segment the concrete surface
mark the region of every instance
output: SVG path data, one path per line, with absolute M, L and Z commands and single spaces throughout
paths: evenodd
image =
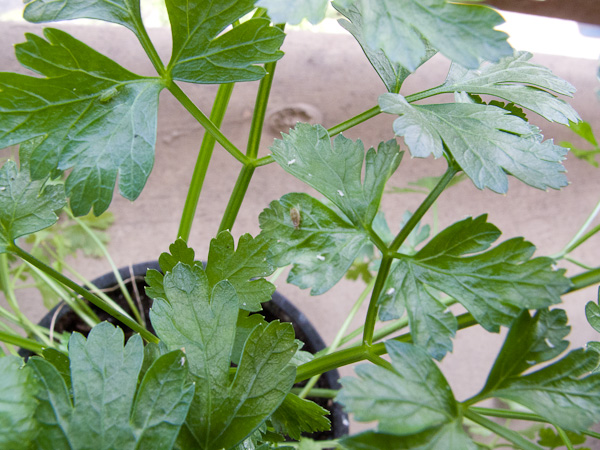
M 203 131 L 166 90 L 161 95 L 155 167 L 144 191 L 136 202 L 130 203 L 116 194 L 110 209 L 116 216 L 110 250 L 119 266 L 155 259 L 175 239 L 186 191 Z M 538 246 L 538 255 L 552 254 L 560 250 L 579 228 L 600 198 L 600 170 L 570 157 L 565 164 L 572 185 L 560 191 L 540 192 L 512 179 L 508 195 L 478 191 L 468 180 L 446 192 L 439 201 L 439 225 L 445 227 L 465 217 L 489 213 L 489 220 L 503 231 L 502 239 L 523 236 Z M 325 126 L 331 126 L 374 106 L 384 87 L 350 36 L 295 32 L 287 37 L 284 48 L 287 54 L 277 67 L 269 114 L 300 103 L 309 105 Z M 503 337 L 474 328 L 459 333 L 454 351 L 441 365 L 459 401 L 481 389 Z M 210 238 L 214 236 L 239 169 L 239 164 L 221 148 L 216 147 L 190 241 L 200 259 L 206 255 Z M 281 277 L 277 287 L 310 317 L 327 342 L 331 341 L 363 286 L 360 282 L 344 281 L 323 296 L 311 297 L 308 292 L 286 284 Z M 257 216 L 271 201 L 288 192 L 309 190 L 274 164 L 257 170 L 233 231 L 236 236 L 247 231 L 255 235 L 259 230 Z M 572 103 L 584 119 L 591 122 L 600 135 L 600 107 L 595 91 L 599 86 L 596 76 L 597 62 L 536 54 L 535 58 L 579 89 Z M 140 52 L 141 48 L 130 31 L 115 27 L 80 28 L 57 24 L 96 49 L 110 56 L 130 70 L 143 74 L 152 74 L 151 65 Z M 222 128 L 234 144 L 245 146 L 257 82 L 237 85 Z M 595 287 L 566 296 L 565 306 L 575 331 L 571 338 L 574 347 L 599 337 L 585 321 L 584 304 L 596 297 Z M 4 23 L 0 27 L 0 70 L 25 72 L 14 59 L 12 44 L 22 42 L 24 32 L 38 32 L 42 28 L 29 25 Z M 390 182 L 390 186 L 402 186 L 423 176 L 441 174 L 445 168 L 442 161 L 412 159 L 407 156 Z M 448 62 L 440 57 L 429 62 L 402 88 L 404 94 L 435 86 L 444 80 Z M 368 146 L 392 138 L 392 117 L 382 115 L 346 133 L 353 139 L 360 137 Z M 390 195 L 385 196 L 382 206 L 391 224 L 398 224 L 404 211 L 415 209 L 423 197 L 418 195 Z M 187 93 L 207 114 L 216 91 L 215 86 L 184 86 Z M 566 128 L 534 118 L 550 139 L 579 141 Z M 169 59 L 170 37 L 168 30 L 154 29 L 150 34 L 163 58 Z M 92 278 L 108 271 L 109 267 L 103 262 L 78 260 L 78 268 Z M 577 257 L 593 266 L 598 266 L 599 238 L 594 238 Z M 35 318 L 44 314 L 36 298 L 26 295 L 21 300 L 25 309 Z M 267 127 L 262 143 L 262 155 L 278 133 Z M 343 375 L 353 374 L 351 368 L 343 368 Z M 570 276 L 578 272 L 569 266 Z

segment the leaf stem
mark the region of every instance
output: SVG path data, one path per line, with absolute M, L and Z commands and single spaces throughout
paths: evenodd
M 378 301 L 390 271 L 393 260 L 391 256 L 384 255 L 379 268 L 370 301 L 364 325 L 363 340 L 362 339 L 363 345 L 370 346 L 373 341 L 374 331 L 377 320 L 378 312 Z
M 143 338 L 149 342 L 158 343 L 159 339 L 149 331 L 143 327 L 130 317 L 121 313 L 105 303 L 99 298 L 87 290 L 66 277 L 59 272 L 48 266 L 17 246 L 13 242 L 8 250 L 18 256 L 25 261 L 36 267 L 75 292 L 96 306 L 109 314 L 136 332 L 140 334 Z
M 466 409 L 464 412 L 464 416 L 470 420 L 491 431 L 512 443 L 522 450 L 543 450 L 542 448 L 524 438 L 522 435 L 501 425 L 478 414 L 471 409 Z
M 24 349 L 29 350 L 40 355 L 46 346 L 41 344 L 37 341 L 20 336 L 12 333 L 0 331 L 0 341 L 9 344 L 17 346 Z
M 600 283 L 600 267 L 598 267 L 577 275 L 570 278 L 572 285 L 570 289 L 565 293 L 568 293 L 582 289 L 595 284 Z
M 226 230 L 231 230 L 235 221 L 253 175 L 255 168 L 253 165 L 244 165 L 241 170 L 231 195 L 218 230 L 218 232 Z
M 211 134 L 219 144 L 223 146 L 230 154 L 243 164 L 248 164 L 249 160 L 220 130 L 190 99 L 176 83 L 172 82 L 168 84 L 168 89 L 173 95 L 188 111 L 205 129 L 207 133 Z
M 163 79 L 166 75 L 166 71 L 164 65 L 149 36 L 141 18 L 142 17 L 136 16 L 134 18 L 136 33 L 135 33 L 139 41 L 154 67 L 157 72 Z
M 213 152 L 216 142 L 215 137 L 210 133 L 206 132 L 203 137 L 195 167 L 190 183 L 182 215 L 177 236 L 188 242 L 194 217 L 207 171 Z M 233 83 L 220 85 L 211 111 L 210 120 L 215 126 L 220 127 L 224 118 L 234 86 Z
M 600 212 L 600 200 L 593 210 L 584 223 L 572 239 L 565 246 L 560 252 L 550 257 L 556 260 L 562 259 L 566 254 L 572 251 L 596 233 L 600 230 L 600 225 L 597 226 L 584 235 L 585 231 L 591 224 L 596 217 Z
M 368 120 L 378 115 L 382 112 L 379 106 L 377 105 L 339 124 L 332 127 L 327 130 L 330 136 L 332 137 L 342 132 L 354 127 L 359 124 Z
M 460 169 L 455 163 L 449 162 L 447 170 L 430 193 L 428 195 L 398 234 L 390 245 L 389 250 L 392 253 L 397 251 L 428 210 L 435 202 Z

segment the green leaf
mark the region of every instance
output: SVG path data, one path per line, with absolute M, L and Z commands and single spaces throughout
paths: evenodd
M 306 194 L 294 193 L 285 195 L 279 201 L 274 201 L 259 215 L 259 222 L 262 230 L 261 235 L 270 242 L 271 262 L 280 267 L 293 263 L 294 265 L 288 276 L 288 282 L 303 288 L 312 288 L 311 295 L 317 295 L 327 291 L 339 281 L 350 267 L 363 247 L 370 240 L 364 231 L 360 231 L 327 206 Z M 289 213 L 294 209 L 298 211 L 301 219 L 298 227 L 294 226 Z
M 556 309 L 551 311 L 547 310 L 540 310 L 532 318 L 526 309 L 516 318 L 506 338 L 503 346 L 491 370 L 482 392 L 492 390 L 507 378 L 521 374 L 533 366 L 553 359 L 565 351 L 569 344 L 564 338 L 569 334 L 571 327 L 567 326 L 567 316 L 563 310 Z
M 536 442 L 541 445 L 545 447 L 555 448 L 560 447 L 565 445 L 563 440 L 561 436 L 555 432 L 552 428 L 544 428 L 539 431 L 539 435 L 540 439 Z M 577 445 L 585 443 L 586 437 L 580 434 L 577 434 L 569 431 L 565 431 L 572 445 Z
M 585 309 L 586 317 L 589 323 L 596 331 L 600 333 L 600 294 L 599 296 L 598 304 L 591 302 L 587 302 Z
M 343 377 L 341 381 L 343 387 L 335 400 L 344 405 L 347 411 L 354 414 L 354 418 L 361 422 L 378 420 L 378 431 L 391 434 L 404 435 L 414 434 L 429 428 L 453 422 L 458 416 L 457 403 L 447 382 L 440 370 L 425 352 L 414 345 L 389 340 L 386 345 L 393 370 L 374 365 L 361 365 L 356 368 L 357 378 Z
M 376 152 L 372 147 L 366 154 L 361 140 L 355 142 L 341 135 L 335 137 L 332 144 L 327 130 L 320 125 L 299 124 L 287 135 L 283 134 L 283 140 L 276 140 L 271 149 L 273 157 L 283 169 L 317 190 L 339 208 L 355 225 L 368 229 L 378 211 L 385 184 L 401 162 L 402 154 L 395 140 L 380 143 Z M 365 175 L 362 182 L 363 162 Z
M 444 0 L 406 0 L 402 2 L 391 0 L 358 0 L 356 4 L 362 15 L 363 22 L 362 31 L 367 45 L 374 49 L 381 49 L 392 62 L 399 64 L 411 71 L 415 71 L 427 54 L 427 42 L 453 61 L 469 68 L 478 68 L 481 59 L 496 61 L 514 52 L 506 40 L 508 35 L 493 28 L 503 22 L 502 17 L 491 8 L 480 5 L 451 3 Z
M 500 325 L 510 325 L 521 308 L 543 308 L 560 301 L 560 297 L 570 286 L 569 280 L 564 277 L 564 270 L 552 270 L 553 260 L 543 257 L 531 258 L 536 247 L 521 238 L 510 239 L 489 250 L 490 245 L 500 236 L 500 231 L 493 225 L 487 222 L 487 216 L 483 215 L 474 219 L 468 218 L 452 225 L 435 236 L 429 243 L 413 256 L 400 257 L 398 265 L 390 275 L 394 292 L 381 301 L 386 302 L 405 302 L 402 286 L 408 286 L 420 293 L 428 285 L 458 300 L 487 331 L 498 331 Z M 419 298 L 428 298 L 422 292 Z
M 163 285 L 164 274 L 171 272 L 176 265 L 181 262 L 190 266 L 201 264 L 195 261 L 195 253 L 193 249 L 188 247 L 184 239 L 178 238 L 174 243 L 169 245 L 169 252 L 163 252 L 159 257 L 159 265 L 162 272 L 152 269 L 148 270 L 145 279 L 147 286 L 145 289 L 147 295 L 152 299 L 161 298 L 165 298 L 164 286 Z
M 37 23 L 66 20 L 82 18 L 97 19 L 122 25 L 137 33 L 136 28 L 136 24 L 141 24 L 140 0 L 103 0 L 92 2 L 88 0 L 30 0 L 25 7 L 23 15 L 26 21 Z
M 531 186 L 541 189 L 551 188 L 556 189 L 567 185 L 567 181 L 562 163 L 567 150 L 548 141 L 543 141 L 538 129 L 503 109 L 492 106 L 470 103 L 435 104 L 431 105 L 410 105 L 400 94 L 384 94 L 378 99 L 383 112 L 401 115 L 394 122 L 394 131 L 399 136 L 403 136 L 413 156 L 424 158 L 432 154 L 437 158 L 442 156 L 447 150 L 479 189 L 488 188 L 499 193 L 506 193 L 508 189 L 508 173 Z
M 38 388 L 30 368 L 23 365 L 23 359 L 13 356 L 0 357 L 0 447 L 6 449 L 29 449 L 37 431 L 37 426 L 34 416 L 37 406 L 36 396 Z
M 370 431 L 341 439 L 340 442 L 344 449 L 353 450 L 455 450 L 459 449 L 464 450 L 481 450 L 488 447 L 479 446 L 474 442 L 464 430 L 460 420 L 457 420 L 435 428 L 429 429 L 417 434 L 408 436 L 400 436 L 392 434 L 374 432 Z
M 307 400 L 290 393 L 279 407 L 272 415 L 271 420 L 277 432 L 286 434 L 293 439 L 298 440 L 301 438 L 301 433 L 305 432 L 309 433 L 330 430 L 331 424 L 327 416 L 330 412 L 311 401 Z
M 274 270 L 273 266 L 267 259 L 270 243 L 261 237 L 254 238 L 249 234 L 242 235 L 239 240 L 237 250 L 234 247 L 234 239 L 229 231 L 224 231 L 211 241 L 206 268 L 206 274 L 211 288 L 223 280 L 227 280 L 234 286 L 240 301 L 240 309 L 251 311 L 258 311 L 262 309 L 261 303 L 270 300 L 275 290 L 275 286 L 264 278 L 272 274 Z
M 0 253 L 7 252 L 15 239 L 47 228 L 54 224 L 58 219 L 55 211 L 60 209 L 65 205 L 64 190 L 62 185 L 53 185 L 45 186 L 45 180 L 32 181 L 26 169 L 19 171 L 14 161 L 7 161 L 0 170 Z
M 369 61 L 380 77 L 387 88 L 388 92 L 398 93 L 404 80 L 412 73 L 400 65 L 391 61 L 382 49 L 372 49 L 366 42 L 363 32 L 363 22 L 361 13 L 357 5 L 352 5 L 345 9 L 335 5 L 336 9 L 349 20 L 339 19 L 338 21 L 340 25 L 353 35 L 363 50 Z M 426 51 L 417 66 L 421 65 L 437 53 L 436 50 L 426 43 Z
M 254 0 L 233 0 L 225 2 L 215 2 L 211 0 L 167 0 L 166 4 L 172 31 L 173 45 L 172 56 L 168 68 L 173 79 L 190 82 L 208 84 L 258 80 L 267 73 L 259 64 L 277 61 L 284 55 L 279 49 L 283 42 L 285 34 L 279 29 L 270 25 L 270 20 L 262 18 L 250 19 L 226 31 L 227 27 L 254 9 Z
M 311 23 L 315 25 L 322 21 L 325 16 L 329 2 L 328 0 L 297 0 L 291 3 L 286 0 L 258 0 L 255 5 L 258 7 L 266 8 L 270 17 L 274 23 L 287 23 L 291 25 L 298 25 L 303 19 L 307 19 Z
M 0 147 L 10 146 L 37 137 L 43 137 L 43 141 L 34 149 L 29 162 L 32 179 L 44 178 L 57 169 L 63 170 L 72 169 L 65 186 L 75 215 L 84 215 L 93 207 L 97 216 L 108 208 L 118 175 L 120 194 L 133 201 L 140 193 L 152 168 L 156 135 L 158 96 L 164 85 L 160 79 L 143 77 L 133 74 L 64 32 L 54 29 L 44 29 L 46 40 L 33 34 L 27 34 L 27 42 L 17 45 L 16 55 L 22 65 L 46 77 L 40 78 L 10 73 L 0 73 Z
M 501 351 L 490 373 L 487 383 L 477 399 L 496 397 L 513 401 L 528 408 L 543 417 L 551 423 L 572 431 L 584 431 L 600 418 L 600 374 L 590 374 L 597 366 L 600 359 L 600 354 L 592 350 L 575 349 L 561 359 L 534 372 L 522 373 L 534 366 L 554 358 L 566 348 L 566 343 L 562 339 L 568 331 L 564 311 L 540 311 L 532 318 L 525 310 L 512 325 Z
M 173 447 L 181 427 L 185 420 L 194 394 L 194 386 L 188 382 L 188 372 L 187 363 L 184 353 L 178 349 L 159 357 L 148 370 L 142 380 L 132 409 L 131 423 L 136 435 L 138 449 L 153 448 L 169 449 Z
M 497 64 L 484 63 L 475 70 L 469 70 L 457 64 L 452 65 L 445 82 L 442 86 L 449 92 L 465 92 L 473 94 L 484 94 L 502 98 L 512 103 L 519 105 L 540 115 L 550 121 L 561 123 L 566 125 L 570 122 L 578 122 L 580 118 L 576 111 L 564 101 L 556 97 L 553 93 L 569 96 L 573 96 L 575 89 L 571 84 L 553 74 L 548 68 L 529 62 L 533 55 L 526 52 L 517 52 L 512 56 L 502 59 Z
M 280 404 L 293 384 L 295 373 L 294 367 L 289 364 L 297 349 L 291 325 L 275 322 L 266 326 L 259 324 L 249 333 L 234 379 L 230 379 L 230 366 L 235 337 L 239 302 L 234 287 L 227 281 L 221 281 L 210 291 L 208 278 L 200 266 L 188 266 L 179 262 L 164 278 L 165 299 L 156 298 L 151 313 L 152 324 L 161 340 L 171 349 L 184 349 L 189 362 L 191 375 L 196 385 L 196 390 L 184 432 L 179 441 L 205 449 L 233 447 L 257 429 Z
M 43 359 L 48 362 L 52 364 L 57 370 L 62 377 L 68 390 L 70 391 L 72 387 L 71 385 L 70 364 L 69 358 L 63 353 L 55 349 L 51 348 L 47 348 L 43 350 Z

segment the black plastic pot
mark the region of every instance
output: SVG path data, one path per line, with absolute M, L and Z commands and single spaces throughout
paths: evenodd
M 289 302 L 284 296 L 275 292 L 270 302 L 264 303 L 262 313 L 268 321 L 277 320 L 284 322 L 292 322 L 296 338 L 305 343 L 303 349 L 313 354 L 323 349 L 325 345 L 322 339 L 305 315 Z M 145 283 L 144 278 L 148 269 L 161 270 L 157 261 L 151 261 L 121 268 L 119 272 L 130 292 L 133 292 L 133 281 L 139 293 L 143 311 L 148 323 L 147 328 L 153 332 L 149 319 L 149 310 L 153 301 L 145 295 L 144 287 Z M 89 328 L 66 304 L 62 303 L 54 308 L 40 321 L 40 325 L 49 328 L 53 325 L 56 332 L 70 332 L 77 331 L 87 335 Z M 330 400 L 323 400 L 321 405 L 331 412 L 330 419 L 332 423 L 332 429 L 328 436 L 312 436 L 316 439 L 331 439 L 340 437 L 348 434 L 349 428 L 348 417 L 340 405 Z M 93 280 L 92 283 L 120 304 L 125 310 L 129 311 L 127 304 L 119 288 L 115 274 L 111 272 Z M 338 370 L 333 370 L 323 374 L 316 387 L 330 389 L 340 389 Z M 89 305 L 99 317 L 121 327 L 125 333 L 126 339 L 133 333 L 131 329 L 93 305 Z M 21 355 L 25 357 L 32 356 L 30 352 L 21 349 Z

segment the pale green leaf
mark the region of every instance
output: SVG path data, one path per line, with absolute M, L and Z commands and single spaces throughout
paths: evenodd
M 600 294 L 598 303 L 590 302 L 587 303 L 585 309 L 586 317 L 589 323 L 596 331 L 600 333 Z
M 295 193 L 284 195 L 279 201 L 274 201 L 258 216 L 262 231 L 261 235 L 270 242 L 271 262 L 280 267 L 293 263 L 294 265 L 289 274 L 287 281 L 302 288 L 312 288 L 311 295 L 318 295 L 333 287 L 344 275 L 350 267 L 365 244 L 370 241 L 368 235 L 348 222 L 327 206 L 306 194 Z M 300 219 L 298 227 L 294 226 L 289 213 L 294 209 L 299 213 Z
M 436 158 L 444 155 L 446 149 L 479 189 L 488 188 L 499 193 L 506 193 L 508 189 L 508 173 L 527 184 L 540 189 L 558 189 L 568 184 L 562 163 L 567 150 L 553 144 L 550 140 L 543 141 L 538 129 L 503 109 L 492 106 L 470 103 L 435 104 L 429 105 L 411 105 L 399 94 L 384 94 L 378 99 L 383 112 L 401 115 L 394 122 L 394 131 L 399 136 L 403 136 L 413 156 L 423 158 L 433 154 Z
M 512 56 L 505 58 L 495 64 L 485 63 L 475 70 L 468 70 L 457 64 L 452 65 L 445 82 L 442 87 L 449 92 L 465 92 L 473 94 L 484 94 L 502 98 L 512 103 L 519 105 L 540 115 L 550 121 L 566 124 L 580 121 L 579 115 L 569 104 L 552 94 L 555 93 L 572 97 L 576 89 L 571 84 L 553 74 L 548 68 L 531 62 L 532 54 L 525 52 L 517 52 Z
M 22 359 L 14 356 L 2 356 L 0 360 L 0 448 L 7 449 L 19 449 L 26 450 L 30 449 L 37 430 L 34 415 L 37 408 L 36 396 L 38 388 L 33 372 L 30 367 L 24 366 Z
M 90 2 L 89 0 L 29 0 L 24 10 L 23 17 L 28 21 L 36 23 L 49 22 L 82 18 L 97 19 L 122 25 L 136 32 L 136 24 L 141 24 L 140 0 L 102 0 Z
M 361 422 L 378 421 L 378 431 L 401 435 L 415 434 L 429 428 L 453 422 L 458 416 L 457 403 L 447 382 L 440 370 L 425 352 L 415 345 L 393 341 L 387 341 L 386 346 L 394 370 L 374 365 L 362 365 L 355 368 L 359 378 L 343 377 L 341 381 L 343 387 L 336 400 L 344 405 L 347 411 L 354 414 L 354 418 Z
M 297 25 L 305 18 L 311 23 L 316 25 L 324 19 L 329 0 L 296 0 L 292 2 L 285 0 L 258 0 L 255 5 L 258 7 L 266 8 L 270 18 L 275 23 L 287 23 L 291 25 Z
M 58 219 L 55 212 L 65 205 L 64 189 L 62 185 L 51 185 L 45 186 L 45 180 L 32 181 L 27 170 L 18 170 L 17 165 L 14 161 L 7 161 L 0 169 L 0 253 L 6 252 L 15 239 L 44 229 L 53 225 Z
M 511 55 L 513 51 L 507 41 L 508 35 L 493 28 L 503 22 L 503 18 L 490 7 L 479 5 L 452 3 L 442 0 L 407 0 L 400 2 L 393 0 L 358 0 L 356 4 L 361 13 L 363 21 L 362 31 L 366 42 L 372 49 L 381 49 L 392 62 L 397 63 L 411 71 L 415 71 L 427 54 L 427 42 L 450 59 L 466 67 L 477 68 L 481 59 L 496 61 L 503 57 Z
M 273 266 L 267 259 L 270 243 L 261 237 L 253 238 L 250 234 L 245 234 L 240 237 L 236 250 L 234 240 L 229 231 L 223 231 L 215 238 L 211 240 L 206 267 L 206 274 L 211 288 L 223 280 L 228 280 L 236 290 L 240 303 L 239 307 L 244 310 L 251 311 L 258 311 L 262 309 L 261 303 L 269 301 L 275 290 L 275 286 L 264 278 L 272 274 L 274 270 Z
M 553 270 L 553 260 L 543 257 L 531 258 L 536 247 L 521 238 L 510 239 L 489 250 L 490 245 L 499 238 L 500 232 L 496 227 L 486 221 L 487 217 L 483 215 L 476 218 L 468 218 L 452 225 L 438 234 L 416 254 L 399 258 L 400 263 L 390 276 L 401 285 L 389 284 L 394 290 L 383 302 L 404 302 L 401 284 L 413 283 L 421 289 L 426 285 L 443 292 L 459 301 L 483 327 L 490 331 L 497 331 L 499 325 L 510 325 L 521 308 L 543 308 L 561 301 L 560 297 L 570 286 L 569 280 L 564 277 L 564 270 Z
M 378 74 L 387 88 L 388 92 L 398 93 L 404 80 L 412 73 L 400 65 L 391 61 L 381 49 L 374 49 L 367 45 L 363 33 L 363 20 L 357 5 L 351 5 L 346 9 L 336 6 L 337 10 L 349 20 L 341 19 L 338 21 L 340 25 L 353 35 L 360 45 L 371 64 Z M 426 43 L 426 51 L 417 66 L 419 66 L 436 54 L 436 50 Z
M 228 30 L 229 26 L 248 13 L 254 8 L 254 0 L 235 0 L 215 2 L 211 0 L 167 0 L 166 4 L 172 31 L 173 45 L 172 56 L 168 68 L 172 77 L 177 80 L 208 84 L 258 80 L 267 73 L 259 64 L 277 61 L 284 54 L 279 50 L 285 35 L 279 28 L 271 26 L 269 19 L 257 18 L 248 20 Z
M 133 74 L 64 32 L 54 29 L 45 29 L 44 34 L 47 40 L 28 33 L 26 42 L 16 46 L 17 59 L 26 67 L 46 77 L 40 78 L 10 73 L 0 73 L 0 147 L 5 147 L 39 137 L 44 139 L 32 152 L 29 163 L 33 179 L 44 178 L 57 169 L 64 170 L 72 168 L 65 185 L 73 213 L 84 216 L 92 207 L 97 215 L 106 210 L 110 204 L 117 177 L 119 178 L 119 191 L 127 199 L 134 200 L 140 193 L 153 166 L 158 100 L 158 95 L 164 86 L 160 79 L 143 77 Z
M 277 432 L 285 434 L 296 440 L 300 439 L 301 433 L 306 432 L 310 433 L 320 431 L 330 430 L 331 424 L 327 416 L 329 412 L 312 401 L 304 399 L 290 393 L 276 411 L 272 415 L 271 420 Z
M 373 147 L 366 152 L 361 141 L 353 141 L 341 135 L 335 137 L 332 144 L 327 130 L 320 125 L 314 125 L 299 123 L 288 135 L 284 134 L 282 140 L 276 140 L 271 149 L 274 158 L 284 170 L 313 187 L 339 208 L 355 225 L 368 229 L 378 211 L 385 184 L 401 162 L 402 154 L 395 140 L 380 143 L 376 152 Z M 364 163 L 364 180 L 361 179 Z

